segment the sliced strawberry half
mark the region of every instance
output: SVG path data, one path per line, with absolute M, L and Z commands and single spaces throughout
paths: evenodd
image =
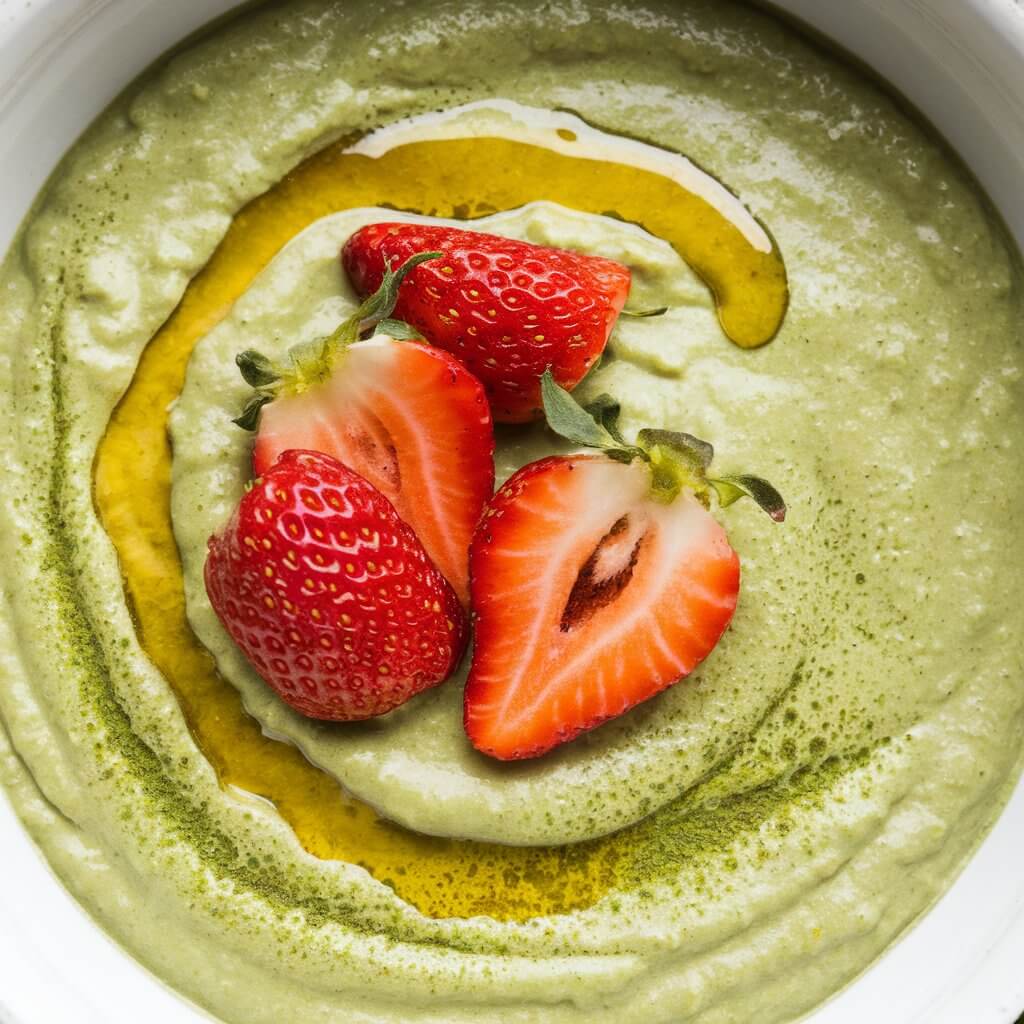
M 475 532 L 470 556 L 472 601 L 476 620 L 473 660 L 465 692 L 464 725 L 471 742 L 482 752 L 502 760 L 535 757 L 626 711 L 689 674 L 711 652 L 731 620 L 738 598 L 741 564 L 722 527 L 708 510 L 713 494 L 722 508 L 747 495 L 777 521 L 785 519 L 786 506 L 775 488 L 757 476 L 709 477 L 713 446 L 687 433 L 642 429 L 631 445 L 617 429 L 618 403 L 604 394 L 584 410 L 546 371 L 540 383 L 547 425 L 570 441 L 601 450 L 602 454 L 553 456 L 527 466 L 512 476 L 491 500 Z
M 261 475 L 288 449 L 314 450 L 329 454 L 365 478 L 389 499 L 403 521 L 410 525 L 436 566 L 454 587 L 464 604 L 468 602 L 468 553 L 474 527 L 493 489 L 493 435 L 487 402 L 480 383 L 449 354 L 422 344 L 379 336 L 350 345 L 339 357 L 328 379 L 298 394 L 279 398 L 262 409 L 253 452 L 254 474 Z
M 651 472 L 641 461 L 627 464 L 598 455 L 546 458 L 519 471 L 498 491 L 481 521 L 471 551 L 472 600 L 476 615 L 475 651 L 465 694 L 465 728 L 473 745 L 499 760 L 535 757 L 648 699 L 692 671 L 716 645 L 736 608 L 740 579 L 740 563 L 721 526 L 691 493 L 666 504 L 651 497 Z
M 452 585 L 464 605 L 468 605 L 468 551 L 475 525 L 494 487 L 493 424 L 482 384 L 452 355 L 414 340 L 407 324 L 389 318 L 402 277 L 418 264 L 439 254 L 423 253 L 409 259 L 398 271 L 387 270 L 380 288 L 333 335 L 294 346 L 280 364 L 250 350 L 236 358 L 244 378 L 255 390 L 237 424 L 256 433 L 253 455 L 255 475 L 264 474 L 286 450 L 320 451 L 335 458 L 367 480 L 388 498 L 402 520 L 412 528 L 434 564 Z M 359 341 L 359 336 L 375 329 L 374 337 Z

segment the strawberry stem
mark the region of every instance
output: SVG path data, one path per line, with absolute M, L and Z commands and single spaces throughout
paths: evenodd
M 713 478 L 707 474 L 714 457 L 714 449 L 711 444 L 689 433 L 651 428 L 641 429 L 633 445 L 626 443 L 618 427 L 620 404 L 610 395 L 602 394 L 583 408 L 568 391 L 558 386 L 549 367 L 541 377 L 541 393 L 548 425 L 553 431 L 569 441 L 599 450 L 612 459 L 628 463 L 638 458 L 648 463 L 651 471 L 651 494 L 656 499 L 670 504 L 684 488 L 708 505 L 713 490 L 722 509 L 743 497 L 751 497 L 776 523 L 785 520 L 786 508 L 783 498 L 770 483 L 751 474 Z
M 626 308 L 622 309 L 620 315 L 633 318 L 651 318 L 661 316 L 668 312 L 669 307 L 665 306 L 644 310 L 633 310 Z
M 248 399 L 241 415 L 231 422 L 246 430 L 256 431 L 261 408 L 283 393 L 292 394 L 299 393 L 329 377 L 339 357 L 348 346 L 370 331 L 378 331 L 398 340 L 418 339 L 420 334 L 402 321 L 391 319 L 403 280 L 420 263 L 443 257 L 441 252 L 424 252 L 412 256 L 395 271 L 387 261 L 380 287 L 329 335 L 293 346 L 288 352 L 286 363 L 278 364 L 255 350 L 246 350 L 236 356 L 236 362 L 244 380 L 254 388 L 254 394 Z
M 655 444 L 643 450 L 651 468 L 652 480 L 651 491 L 654 498 L 668 505 L 685 489 L 691 491 L 706 504 L 707 489 L 701 468 L 692 461 L 679 455 L 679 450 L 669 445 Z
M 389 262 L 385 262 L 384 274 L 379 288 L 363 302 L 353 315 L 325 340 L 325 345 L 343 348 L 391 316 L 397 302 L 400 287 L 405 277 L 421 263 L 443 257 L 442 252 L 424 252 L 412 256 L 395 271 Z

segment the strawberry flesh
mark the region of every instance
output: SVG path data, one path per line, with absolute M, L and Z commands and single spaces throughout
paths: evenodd
M 468 551 L 476 521 L 494 489 L 493 430 L 489 408 L 481 385 L 452 355 L 426 345 L 379 336 L 350 345 L 336 362 L 328 379 L 297 394 L 280 396 L 262 408 L 253 454 L 254 473 L 261 476 L 288 448 L 322 451 L 344 463 L 382 492 L 417 535 L 430 558 L 454 588 L 464 604 L 468 603 Z
M 454 592 L 386 497 L 353 470 L 319 452 L 288 451 L 252 485 L 223 529 L 210 539 L 204 577 L 211 604 L 229 634 L 264 680 L 293 708 L 312 719 L 359 720 L 382 714 L 448 677 L 461 659 L 468 633 L 466 616 Z
M 521 469 L 495 494 L 477 529 L 471 551 L 471 585 L 476 624 L 473 660 L 465 692 L 465 729 L 475 748 L 502 760 L 535 757 L 624 712 L 686 676 L 712 651 L 730 621 L 738 599 L 740 564 L 721 527 L 693 495 L 685 491 L 669 504 L 650 496 L 650 469 L 641 461 L 625 464 L 597 454 L 547 458 Z
M 441 251 L 445 257 L 418 265 L 402 283 L 393 315 L 415 326 L 432 344 L 453 353 L 484 384 L 497 422 L 525 422 L 541 415 L 539 378 L 549 366 L 557 382 L 570 391 L 594 364 L 604 348 L 614 324 L 627 299 L 631 277 L 628 267 L 611 260 L 472 231 L 423 224 L 381 223 L 366 226 L 351 237 L 342 250 L 342 262 L 354 286 L 364 296 L 380 286 L 386 261 L 396 267 L 414 254 L 427 250 Z

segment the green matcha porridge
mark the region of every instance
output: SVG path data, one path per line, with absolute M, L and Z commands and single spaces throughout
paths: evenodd
M 874 84 L 775 19 L 737 3 L 367 3 L 318 0 L 254 8 L 191 45 L 132 85 L 74 147 L 44 192 L 2 267 L 5 461 L 0 769 L 7 794 L 63 882 L 115 938 L 174 987 L 227 1022 L 783 1022 L 800 1016 L 861 972 L 944 890 L 993 821 L 1021 771 L 1023 598 L 1015 567 L 1024 556 L 1015 495 L 1023 485 L 1019 262 L 984 199 L 954 157 Z M 215 616 L 202 581 L 207 539 L 227 520 L 251 478 L 251 436 L 232 424 L 248 394 L 234 356 L 252 346 L 273 357 L 330 331 L 358 305 L 337 253 L 358 228 L 381 221 L 452 225 L 615 259 L 633 272 L 629 308 L 667 313 L 618 320 L 602 360 L 575 396 L 615 395 L 625 436 L 655 425 L 713 440 L 723 472 L 763 472 L 786 494 L 788 519 L 777 527 L 750 502 L 713 510 L 742 561 L 742 588 L 731 626 L 698 669 L 673 688 L 541 758 L 507 763 L 480 756 L 462 732 L 465 669 L 386 716 L 356 723 L 317 722 L 292 711 L 264 684 Z M 496 428 L 497 483 L 525 464 L 573 448 L 536 424 Z

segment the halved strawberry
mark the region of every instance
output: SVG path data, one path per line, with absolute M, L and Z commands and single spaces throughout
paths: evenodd
M 755 497 L 777 519 L 784 517 L 785 507 L 772 487 L 752 476 L 712 481 L 704 474 L 711 457 L 711 447 L 685 434 L 642 430 L 637 445 L 626 445 L 614 428 L 611 403 L 599 407 L 601 421 L 589 420 L 564 391 L 558 395 L 548 374 L 544 394 L 550 423 L 573 440 L 600 446 L 608 453 L 550 457 L 522 468 L 493 497 L 476 531 L 470 556 L 472 600 L 476 618 L 473 660 L 465 692 L 464 724 L 471 742 L 482 752 L 500 759 L 532 758 L 630 709 L 690 673 L 712 650 L 730 621 L 738 599 L 740 563 L 723 530 L 704 505 L 709 488 L 719 489 L 723 506 L 745 493 Z
M 368 480 L 389 499 L 402 519 L 411 526 L 438 569 L 452 584 L 464 604 L 468 603 L 468 552 L 475 524 L 494 487 L 493 432 L 486 400 L 480 383 L 450 355 L 422 344 L 379 336 L 350 345 L 339 357 L 327 379 L 299 394 L 281 397 L 263 408 L 254 447 L 254 471 L 259 476 L 287 449 L 308 449 L 330 454 Z
M 480 382 L 450 354 L 412 340 L 398 340 L 382 332 L 364 341 L 349 340 L 293 353 L 291 366 L 274 367 L 253 353 L 244 353 L 239 362 L 247 378 L 268 401 L 260 404 L 253 460 L 255 475 L 263 474 L 286 449 L 323 451 L 357 472 L 387 497 L 401 517 L 412 528 L 434 563 L 453 586 L 464 605 L 468 603 L 468 550 L 475 524 L 494 487 L 493 430 L 488 404 Z M 373 319 L 362 309 L 349 333 L 353 337 Z M 396 321 L 383 321 L 380 330 L 404 333 Z M 402 272 L 385 285 L 394 292 Z
M 598 359 L 629 293 L 631 277 L 629 268 L 610 259 L 447 226 L 401 223 L 379 223 L 366 226 L 352 236 L 341 251 L 343 264 L 357 290 L 364 295 L 378 288 L 389 263 L 400 263 L 423 249 L 439 250 L 445 258 L 417 267 L 400 291 L 394 311 L 434 344 L 454 354 L 483 382 L 498 422 L 523 422 L 541 415 L 540 376 L 549 367 L 558 383 L 571 391 Z

